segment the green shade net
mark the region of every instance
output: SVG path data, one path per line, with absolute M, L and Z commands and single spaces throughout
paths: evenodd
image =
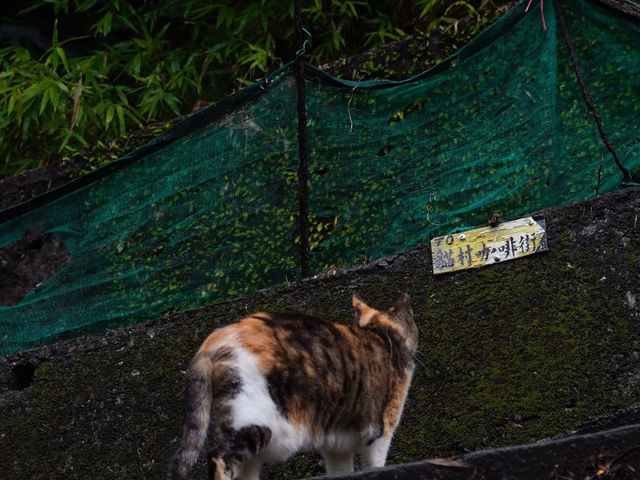
M 597 185 L 601 194 L 621 188 L 623 176 L 603 144 L 592 117 L 584 105 L 552 5 L 544 9 L 548 30 L 543 32 L 538 8 L 526 14 L 522 3 L 460 51 L 435 68 L 407 81 L 350 82 L 336 79 L 308 65 L 306 69 L 306 97 L 309 139 L 311 272 L 316 273 L 394 254 L 456 228 L 485 224 L 494 212 L 510 218 L 593 196 Z M 291 63 L 261 82 L 195 115 L 146 146 L 81 179 L 18 207 L 0 212 L 0 249 L 18 241 L 27 229 L 56 234 L 64 244 L 71 261 L 16 305 L 0 307 L 0 354 L 31 347 L 80 333 L 98 332 L 219 301 L 299 278 L 296 87 Z M 591 96 L 621 162 L 637 177 L 640 172 L 640 23 L 580 0 L 561 2 Z

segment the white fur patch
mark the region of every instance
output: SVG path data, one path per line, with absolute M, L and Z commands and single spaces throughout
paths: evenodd
M 361 433 L 356 431 L 346 431 L 333 431 L 327 432 L 319 438 L 314 439 L 312 447 L 318 450 L 332 452 L 349 452 L 354 453 L 362 443 L 363 439 Z
M 387 437 L 381 437 L 377 439 L 370 445 L 364 448 L 360 453 L 364 468 L 380 467 L 385 465 L 387 453 L 391 442 L 391 436 Z
M 279 413 L 275 404 L 269 394 L 266 380 L 259 370 L 253 355 L 241 347 L 235 347 L 236 366 L 238 370 L 242 386 L 240 393 L 230 402 L 233 418 L 233 428 L 237 430 L 247 426 L 254 425 L 264 426 L 270 428 L 272 433 L 271 441 L 258 456 L 264 461 L 284 461 L 298 451 L 308 448 L 309 442 L 309 436 L 305 429 L 295 426 Z

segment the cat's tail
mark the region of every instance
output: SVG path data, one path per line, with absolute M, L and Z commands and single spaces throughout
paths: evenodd
M 169 478 L 184 478 L 188 475 L 196 461 L 206 439 L 210 416 L 212 400 L 212 361 L 208 355 L 198 355 L 193 360 L 187 372 L 187 382 L 185 396 L 185 404 L 183 432 L 180 445 L 170 464 L 168 474 Z

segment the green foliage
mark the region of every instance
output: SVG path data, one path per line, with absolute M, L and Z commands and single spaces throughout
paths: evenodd
M 0 107 L 4 113 L 0 121 L 0 177 L 83 152 L 100 142 L 105 145 L 148 122 L 165 120 L 190 111 L 198 99 L 218 99 L 266 74 L 294 56 L 293 2 L 278 0 L 224 1 L 211 3 L 200 0 L 161 0 L 152 3 L 117 0 L 106 2 L 95 0 L 34 0 L 22 13 L 23 22 L 34 22 L 34 10 L 51 17 L 51 46 L 46 52 L 35 52 L 16 45 L 0 49 Z M 479 18 L 480 1 L 446 3 L 423 0 L 398 2 L 347 0 L 314 0 L 305 3 L 304 14 L 307 27 L 314 37 L 308 58 L 312 63 L 319 63 L 402 38 L 411 33 L 452 23 L 463 17 Z M 90 169 L 112 159 L 110 152 L 102 156 L 91 156 Z

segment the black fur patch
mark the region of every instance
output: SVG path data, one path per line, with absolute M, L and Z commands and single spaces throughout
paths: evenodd
M 217 362 L 228 362 L 233 357 L 234 353 L 232 347 L 223 347 L 210 354 L 210 359 L 213 365 L 213 382 L 212 387 L 213 395 L 212 399 L 214 403 L 218 403 L 222 400 L 235 397 L 241 391 L 242 385 L 239 372 L 236 368 L 225 365 L 224 367 L 216 366 Z
M 243 449 L 248 450 L 251 454 L 255 455 L 268 444 L 271 439 L 272 435 L 271 429 L 267 427 L 255 425 L 251 425 L 238 430 L 233 441 L 233 447 L 238 450 Z
M 214 459 L 221 459 L 225 466 L 226 473 L 230 475 L 235 468 L 239 466 L 252 456 L 256 455 L 260 450 L 267 446 L 272 436 L 272 431 L 267 427 L 256 425 L 251 425 L 237 430 L 226 430 L 216 448 L 211 450 L 207 458 L 210 479 L 214 479 L 217 468 Z
M 274 369 L 268 373 L 266 378 L 268 387 L 268 392 L 271 398 L 274 402 L 280 414 L 286 418 L 288 417 L 288 409 L 287 400 L 290 393 L 287 387 L 287 380 L 284 376 L 282 371 L 278 369 Z

